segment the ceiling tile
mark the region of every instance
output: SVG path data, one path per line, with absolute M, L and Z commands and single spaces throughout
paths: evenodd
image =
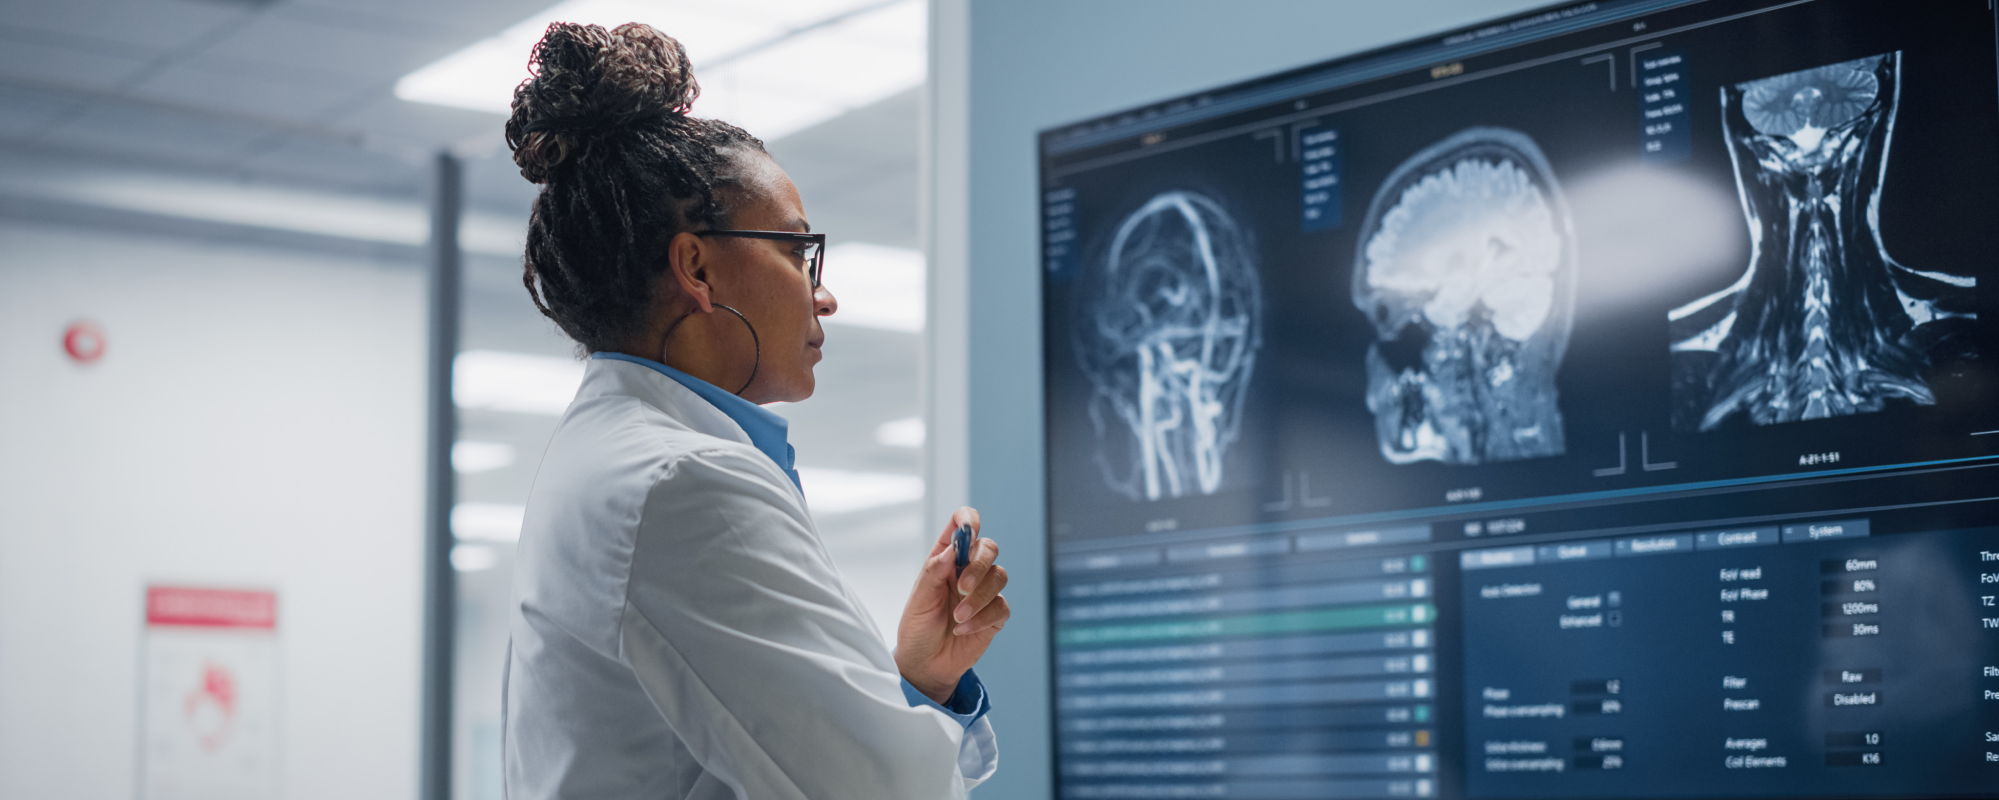
M 136 108 L 94 103 L 83 115 L 61 124 L 42 136 L 44 140 L 63 142 L 66 146 L 109 150 L 127 154 L 185 162 L 191 161 L 221 163 L 259 138 L 260 132 L 248 131 L 239 126 Z
M 103 90 L 111 88 L 146 63 L 145 58 L 135 54 L 122 54 L 98 48 L 84 49 L 53 43 L 61 41 L 60 37 L 40 37 L 43 41 L 36 41 L 7 37 L 0 41 L 0 76 L 43 83 Z
M 182 47 L 225 23 L 256 11 L 243 6 L 175 0 L 38 0 L 7 3 L 3 24 L 9 28 L 30 30 L 59 38 L 64 35 L 117 42 L 145 48 L 150 52 L 162 52 Z
M 440 43 L 440 56 L 491 35 L 554 4 L 553 0 L 429 0 L 413 3 L 403 0 L 290 0 L 278 11 L 287 16 L 414 38 L 448 38 Z
M 60 115 L 74 108 L 74 101 L 43 93 L 23 91 L 0 86 L 0 139 L 20 139 L 29 137 Z
M 303 123 L 318 120 L 341 103 L 354 97 L 360 89 L 350 84 L 345 86 L 316 81 L 303 81 L 274 78 L 270 72 L 246 70 L 224 71 L 189 65 L 168 67 L 129 91 L 136 96 L 196 107 L 221 109 L 249 116 L 290 120 Z
M 277 64 L 383 82 L 385 94 L 393 80 L 436 59 L 449 43 L 415 40 L 405 37 L 268 15 L 234 31 L 203 51 L 206 55 L 243 62 Z
M 179 61 L 174 65 L 227 73 L 254 72 L 261 78 L 268 80 L 305 83 L 349 90 L 363 89 L 379 85 L 377 81 L 358 79 L 351 73 L 318 69 L 286 62 L 254 61 L 231 58 L 211 52 L 202 52 Z

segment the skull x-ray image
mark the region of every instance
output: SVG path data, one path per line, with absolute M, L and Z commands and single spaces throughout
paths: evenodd
M 1895 399 L 1925 406 L 1936 402 L 1924 375 L 1936 355 L 1968 355 L 1975 277 L 1916 270 L 1898 263 L 1887 254 L 1880 232 L 1880 202 L 1896 120 L 1901 55 L 1897 52 L 1722 87 L 1720 94 L 1726 140 L 1751 237 L 1752 255 L 1746 270 L 1731 286 L 1668 313 L 1674 361 L 1674 425 L 1681 430 L 1710 430 L 1739 415 L 1762 425 L 1876 412 Z
M 1360 235 L 1352 283 L 1352 302 L 1373 322 L 1377 340 L 1367 349 L 1367 406 L 1374 415 L 1380 453 L 1394 465 L 1430 460 L 1465 466 L 1558 455 L 1565 451 L 1563 422 L 1555 380 L 1573 324 L 1575 265 L 1571 216 L 1544 154 L 1528 136 L 1509 129 L 1475 126 L 1420 151 L 1393 171 L 1375 194 Z
M 1222 486 L 1225 452 L 1237 438 L 1255 357 L 1261 345 L 1261 301 L 1257 268 L 1251 243 L 1235 221 L 1216 201 L 1189 191 L 1171 191 L 1157 195 L 1123 219 L 1101 260 L 1082 271 L 1073 344 L 1081 367 L 1094 389 L 1089 411 L 1099 444 L 1096 459 L 1110 487 L 1133 499 L 1154 500 L 1215 492 Z

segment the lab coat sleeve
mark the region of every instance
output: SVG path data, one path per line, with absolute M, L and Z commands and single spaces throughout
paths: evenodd
M 660 713 L 703 768 L 748 798 L 959 798 L 994 772 L 998 758 L 989 722 L 981 718 L 968 729 L 936 709 L 912 707 L 905 699 L 895 662 L 867 617 L 850 599 L 794 494 L 790 481 L 767 459 L 747 449 L 718 448 L 690 453 L 670 464 L 647 498 L 633 552 L 621 629 L 621 654 Z

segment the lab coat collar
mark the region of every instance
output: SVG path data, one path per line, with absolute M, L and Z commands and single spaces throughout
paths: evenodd
M 802 490 L 799 476 L 795 468 L 795 450 L 788 442 L 788 420 L 772 412 L 700 379 L 655 361 L 622 353 L 600 352 L 592 354 L 593 360 L 625 362 L 642 366 L 666 376 L 695 394 L 736 424 L 747 438 L 749 443 L 767 456 Z

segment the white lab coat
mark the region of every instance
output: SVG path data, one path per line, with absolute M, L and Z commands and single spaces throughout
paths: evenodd
M 889 649 L 827 555 L 797 488 L 728 416 L 673 379 L 636 363 L 592 358 L 576 399 L 562 418 L 535 479 L 518 548 L 503 712 L 505 788 L 509 800 L 628 798 L 878 800 L 960 798 L 995 771 L 998 753 L 991 726 L 983 717 L 968 728 L 932 707 L 910 707 Z

